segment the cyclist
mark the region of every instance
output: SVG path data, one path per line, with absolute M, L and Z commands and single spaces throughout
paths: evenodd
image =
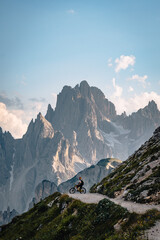
M 84 183 L 81 177 L 79 177 L 79 181 L 77 185 L 76 184 L 77 189 L 81 192 L 82 187 L 84 184 Z

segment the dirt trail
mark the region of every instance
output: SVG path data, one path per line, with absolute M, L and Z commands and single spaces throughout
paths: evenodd
M 151 209 L 157 209 L 159 212 L 160 210 L 160 205 L 155 205 L 145 204 L 135 203 L 130 201 L 126 201 L 122 198 L 113 199 L 115 198 L 110 198 L 104 195 L 96 193 L 92 193 L 82 194 L 78 193 L 80 194 L 69 194 L 70 197 L 80 200 L 83 202 L 88 203 L 97 203 L 101 200 L 105 198 L 125 208 L 131 213 L 133 212 L 142 214 Z M 160 240 L 160 221 L 157 221 L 155 226 L 145 231 L 145 235 L 146 239 L 151 240 Z
M 160 211 L 160 205 L 155 205 L 143 204 L 135 203 L 130 201 L 126 201 L 122 198 L 112 199 L 104 195 L 103 195 L 96 193 L 89 193 L 85 194 L 69 194 L 70 197 L 83 201 L 81 202 L 90 203 L 97 203 L 101 200 L 105 198 L 108 199 L 116 204 L 120 205 L 125 208 L 131 213 L 134 212 L 139 214 L 143 214 L 144 213 L 148 210 L 153 209 L 158 209 L 156 210 Z M 160 221 L 157 221 L 155 226 L 145 231 L 145 235 L 146 239 L 151 240 L 160 240 Z
M 117 199 L 112 199 L 107 197 L 107 196 L 96 193 L 88 193 L 86 194 L 69 194 L 69 196 L 73 197 L 73 198 L 81 200 L 82 202 L 91 203 L 97 203 L 101 200 L 105 198 L 108 199 L 113 202 L 117 204 L 123 206 L 121 207 L 127 208 L 128 211 L 132 213 L 133 212 L 139 213 L 142 214 L 146 212 L 146 211 L 154 208 L 160 211 L 160 205 L 156 205 L 142 204 L 136 203 L 129 201 L 125 201 L 125 200 L 121 198 Z

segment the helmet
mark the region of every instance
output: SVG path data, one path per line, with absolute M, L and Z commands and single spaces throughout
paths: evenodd
M 79 181 L 80 180 L 83 178 L 79 177 Z

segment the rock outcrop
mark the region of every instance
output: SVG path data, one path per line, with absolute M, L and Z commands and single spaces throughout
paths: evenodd
M 160 204 L 160 127 L 154 131 L 153 136 L 147 141 L 132 155 L 125 161 L 121 164 L 107 177 L 102 180 L 99 184 L 92 187 L 90 192 L 97 192 L 105 194 L 111 197 L 118 197 L 122 196 L 127 200 L 143 203 L 147 203 Z

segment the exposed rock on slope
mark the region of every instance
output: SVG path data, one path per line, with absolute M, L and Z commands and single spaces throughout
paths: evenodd
M 155 130 L 155 131 L 152 137 L 140 147 L 138 151 L 137 151 L 124 162 L 119 166 L 108 176 L 102 180 L 99 184 L 92 187 L 90 192 L 97 192 L 105 194 L 111 197 L 123 196 L 126 200 L 130 200 L 138 202 L 142 202 L 158 204 L 160 203 L 160 127 Z
M 75 183 L 76 185 L 79 180 L 80 175 L 81 176 L 84 182 L 84 186 L 86 189 L 88 191 L 92 185 L 99 182 L 116 168 L 122 161 L 121 161 L 118 159 L 110 158 L 106 158 L 108 159 L 103 159 L 99 161 L 96 165 L 92 165 L 91 167 L 87 168 L 80 172 L 75 176 L 71 179 L 67 180 L 67 181 L 62 183 L 58 186 L 58 190 L 63 193 L 68 192 L 71 187 L 74 187 Z

